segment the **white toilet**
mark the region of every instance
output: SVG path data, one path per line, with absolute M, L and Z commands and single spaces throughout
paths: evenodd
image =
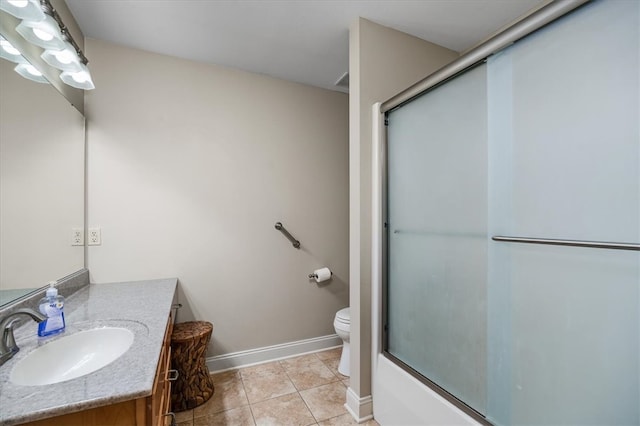
M 337 334 L 343 341 L 343 348 L 338 370 L 343 375 L 350 376 L 349 360 L 350 356 L 350 310 L 349 307 L 342 309 L 336 313 L 334 321 L 334 327 Z

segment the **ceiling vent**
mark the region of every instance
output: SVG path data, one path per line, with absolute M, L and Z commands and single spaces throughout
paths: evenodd
M 348 89 L 349 87 L 349 72 L 345 72 L 335 83 L 335 86 L 344 88 Z

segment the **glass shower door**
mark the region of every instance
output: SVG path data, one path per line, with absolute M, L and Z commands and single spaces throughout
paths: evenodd
M 388 115 L 388 211 L 387 332 L 386 351 L 399 360 L 481 413 L 485 411 L 486 397 L 487 184 L 486 68 L 481 65 Z
M 490 173 L 490 234 L 495 235 L 604 242 L 640 243 L 640 110 L 639 106 L 640 4 L 636 1 L 600 1 L 588 5 L 488 59 L 490 161 L 495 164 Z M 489 316 L 489 391 L 488 418 L 497 424 L 578 425 L 640 424 L 640 313 L 640 254 L 636 251 L 494 242 L 490 243 Z

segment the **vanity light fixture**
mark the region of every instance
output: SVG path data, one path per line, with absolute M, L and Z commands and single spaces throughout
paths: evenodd
M 90 73 L 88 69 L 85 64 L 80 64 L 82 70 L 75 72 L 67 71 L 63 71 L 60 75 L 61 80 L 66 84 L 73 87 L 80 89 L 87 90 L 91 90 L 95 88 L 95 86 L 91 78 Z
M 16 17 L 17 18 L 32 21 L 40 21 L 45 19 L 45 15 L 41 7 L 39 0 L 0 0 L 0 9 Z
M 14 70 L 23 77 L 36 82 L 40 83 L 49 84 L 49 81 L 43 76 L 41 72 L 37 70 L 34 66 L 28 63 L 22 63 L 15 66 Z
M 40 21 L 36 21 L 24 20 L 16 27 L 16 31 L 24 38 L 31 43 L 45 49 L 62 50 L 66 47 L 59 27 L 55 19 L 52 16 L 46 15 L 44 19 Z
M 27 63 L 26 59 L 22 56 L 18 49 L 17 49 L 8 41 L 4 37 L 0 36 L 0 57 L 8 60 L 15 63 Z
M 66 40 L 64 50 L 58 50 L 48 49 L 43 52 L 41 58 L 47 63 L 53 67 L 62 71 L 79 72 L 83 70 L 82 65 L 74 47 Z
M 55 9 L 48 0 L 0 0 L 0 9 L 22 20 L 16 27 L 16 31 L 28 42 L 45 50 L 40 56 L 46 64 L 61 71 L 60 77 L 61 81 L 70 86 L 84 90 L 91 90 L 95 88 L 87 65 L 88 61 Z M 40 82 L 46 81 L 45 77 L 37 71 L 36 67 L 16 67 L 16 71 L 26 78 Z M 39 12 L 25 12 L 35 7 Z M 15 62 L 17 61 L 2 54 L 6 58 Z M 27 61 L 23 57 L 23 63 Z M 36 75 L 34 71 L 41 75 Z

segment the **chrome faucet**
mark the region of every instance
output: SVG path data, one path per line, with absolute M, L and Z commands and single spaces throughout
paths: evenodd
M 31 309 L 23 308 L 15 311 L 0 319 L 0 330 L 2 334 L 0 341 L 0 366 L 13 357 L 19 350 L 14 338 L 13 329 L 14 324 L 19 320 L 18 315 L 24 315 L 28 316 L 38 323 L 45 321 L 47 317 L 40 313 Z

